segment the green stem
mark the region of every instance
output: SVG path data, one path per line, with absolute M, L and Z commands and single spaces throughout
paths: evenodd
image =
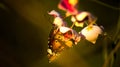
M 114 49 L 113 49 L 105 61 L 103 65 L 103 67 L 108 67 L 108 65 L 113 56 L 120 47 L 120 40 Z
M 74 21 L 70 28 L 72 29 L 74 27 L 75 23 Z

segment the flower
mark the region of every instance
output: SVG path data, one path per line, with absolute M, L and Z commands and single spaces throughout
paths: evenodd
M 51 11 L 47 14 L 51 15 L 55 16 L 53 17 L 60 16 L 60 14 L 54 10 Z
M 59 4 L 58 3 L 58 8 L 62 10 L 66 11 L 66 15 L 69 16 L 70 15 L 74 15 L 78 13 L 78 9 L 77 11 L 76 6 L 78 2 L 78 0 L 61 0 Z
M 86 40 L 87 40 L 92 43 L 95 44 L 99 34 L 102 34 L 102 31 L 100 27 L 96 25 L 94 25 L 91 27 L 88 26 L 83 29 L 82 29 L 80 33 L 85 36 Z
M 59 27 L 66 25 L 65 24 L 65 23 L 61 17 L 56 17 L 53 22 L 53 24 Z
M 53 10 L 47 14 L 54 16 L 53 26 L 54 25 L 58 27 L 58 28 L 62 26 L 67 26 L 66 22 L 63 21 L 63 17 L 62 19 L 60 15 L 57 11 Z
M 67 27 L 60 27 L 60 29 L 59 29 L 61 33 L 62 33 L 64 37 L 64 41 L 67 41 L 73 38 L 73 32 L 71 28 Z
M 77 14 L 71 17 L 71 21 L 75 24 L 76 27 L 83 27 L 85 21 L 86 21 L 87 19 L 89 24 L 93 22 L 94 22 L 95 18 L 88 12 L 83 11 L 81 12 L 80 12 Z
M 96 25 L 94 25 L 97 19 L 97 18 L 92 15 L 91 13 L 84 11 L 78 11 L 76 7 L 76 6 L 78 2 L 78 0 L 61 0 L 58 5 L 58 8 L 66 12 L 66 15 L 64 19 L 63 18 L 57 11 L 53 10 L 48 13 L 48 14 L 53 16 L 54 17 L 53 24 L 52 22 L 53 26 L 52 29 L 49 35 L 50 35 L 48 40 L 48 44 L 47 55 L 49 59 L 49 63 L 50 62 L 54 61 L 57 57 L 63 50 L 67 48 L 71 48 L 74 44 L 77 45 L 78 43 L 78 41 L 79 43 L 81 39 L 85 39 L 94 44 L 95 44 L 97 39 L 100 34 L 102 34 L 102 27 L 100 27 Z M 63 20 L 67 17 L 70 16 L 71 14 L 71 21 L 74 23 L 69 27 L 68 27 L 66 22 Z M 77 31 L 73 29 L 72 30 L 73 26 L 80 27 L 84 27 L 80 32 L 81 33 L 75 32 Z M 85 22 L 87 26 L 85 27 Z
M 74 30 L 73 31 L 73 36 L 74 44 L 77 45 L 77 43 L 81 40 L 81 36 Z
M 80 36 L 76 31 L 70 28 L 66 27 L 60 27 L 60 33 L 61 31 L 64 35 L 65 40 L 73 39 L 75 45 L 76 44 L 80 41 L 81 36 L 80 38 Z

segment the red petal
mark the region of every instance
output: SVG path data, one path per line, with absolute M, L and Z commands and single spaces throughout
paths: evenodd
M 74 5 L 70 4 L 69 1 L 70 0 L 61 0 L 59 4 L 58 3 L 58 8 L 62 10 L 66 11 L 72 14 L 76 14 L 77 12 L 77 10 Z

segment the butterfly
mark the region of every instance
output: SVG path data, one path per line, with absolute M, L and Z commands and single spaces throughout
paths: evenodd
M 71 47 L 75 44 L 77 44 L 78 41 L 79 43 L 80 38 L 78 34 L 72 29 L 68 27 L 63 26 L 62 25 L 59 29 L 58 26 L 53 26 L 53 27 L 49 35 L 48 41 L 48 45 L 47 54 L 49 61 L 50 62 L 54 61 L 57 57 L 59 54 L 60 56 L 60 54 L 63 50 Z

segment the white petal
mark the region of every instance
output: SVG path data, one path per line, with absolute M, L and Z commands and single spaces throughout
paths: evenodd
M 72 22 L 76 22 L 76 20 L 74 16 L 72 16 L 71 19 Z
M 64 27 L 60 27 L 60 32 L 65 33 L 70 30 L 72 30 L 70 28 L 66 27 L 62 26 Z
M 60 14 L 54 10 L 51 11 L 47 14 L 51 15 L 60 16 Z
M 47 49 L 47 52 L 52 55 L 52 50 L 51 49 Z
M 83 13 L 78 13 L 80 14 L 76 15 L 76 18 L 78 21 L 82 21 L 84 19 L 86 18 L 84 17 L 88 16 L 88 13 L 86 12 L 81 12 Z
M 64 23 L 65 22 L 61 19 L 63 18 L 57 17 L 54 19 L 53 25 L 54 24 L 59 27 L 63 25 Z
M 89 27 L 88 26 L 84 28 L 81 32 L 86 38 L 86 40 L 87 40 L 93 43 L 94 44 L 95 44 L 99 34 L 103 33 L 102 32 L 101 28 L 99 26 L 93 25 L 95 26 L 91 26 L 93 27 L 89 29 Z

